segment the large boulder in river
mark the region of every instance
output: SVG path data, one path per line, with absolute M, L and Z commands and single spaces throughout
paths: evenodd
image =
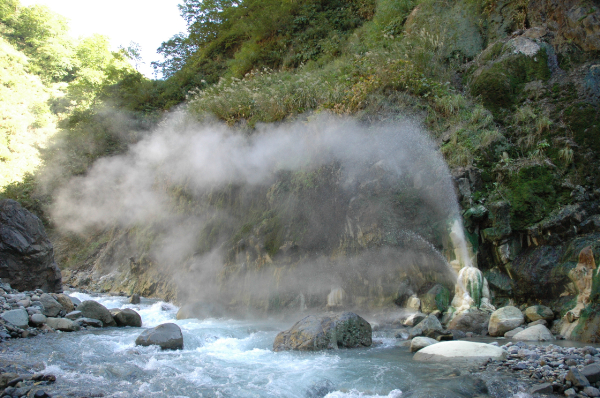
M 503 336 L 505 333 L 518 327 L 524 323 L 524 317 L 520 310 L 513 306 L 506 306 L 493 312 L 490 318 L 488 329 L 490 336 Z
M 167 323 L 166 324 L 162 324 L 152 329 L 144 330 L 137 338 L 135 344 L 142 346 L 158 345 L 163 349 L 183 349 L 183 338 L 181 330 L 175 323 Z
M 115 326 L 117 325 L 110 312 L 106 307 L 95 301 L 91 300 L 84 300 L 76 309 L 81 312 L 82 317 L 89 318 L 97 319 L 103 322 L 104 326 Z
M 128 308 L 124 309 L 111 309 L 110 312 L 118 327 L 123 327 L 127 326 L 136 327 L 142 327 L 142 320 L 140 315 L 135 311 L 131 309 Z
M 8 199 L 0 201 L 0 278 L 9 283 L 15 289 L 22 291 L 31 291 L 39 288 L 47 292 L 62 292 L 62 280 L 61 273 L 54 259 L 53 247 L 46 234 L 43 224 L 39 218 L 27 210 L 21 207 L 19 203 L 13 200 Z
M 277 335 L 273 347 L 274 351 L 292 350 L 309 351 L 313 351 L 327 349 L 337 349 L 338 347 L 353 348 L 365 346 L 370 346 L 372 343 L 372 332 L 371 325 L 361 317 L 351 312 L 344 312 L 344 313 L 332 316 L 318 316 L 310 315 L 297 322 L 288 330 L 282 332 Z
M 448 341 L 430 345 L 418 351 L 413 357 L 414 360 L 428 362 L 443 362 L 458 363 L 462 362 L 479 363 L 484 362 L 490 359 L 495 360 L 502 360 L 506 358 L 507 352 L 500 348 L 489 344 L 461 341 Z

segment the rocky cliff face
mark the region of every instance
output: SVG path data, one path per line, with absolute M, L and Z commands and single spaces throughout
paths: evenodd
M 53 246 L 47 236 L 43 225 L 39 218 L 20 206 L 15 200 L 1 200 L 0 205 L 0 278 L 9 283 L 12 287 L 21 291 L 32 291 L 40 288 L 46 292 L 62 292 L 61 272 L 54 259 L 54 251 Z

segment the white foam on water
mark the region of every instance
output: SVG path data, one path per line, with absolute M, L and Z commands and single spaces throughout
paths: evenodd
M 166 303 L 159 300 L 150 306 L 138 306 L 136 310 L 140 315 L 142 317 L 143 327 L 155 327 L 163 323 L 172 322 L 176 321 L 176 314 L 178 310 L 178 307 L 170 303 Z M 124 307 L 127 308 L 135 308 L 136 306 L 129 304 Z
M 397 346 L 398 339 L 394 338 L 373 338 L 373 342 L 374 344 L 372 348 L 375 349 L 386 349 Z
M 70 381 L 79 381 L 77 382 L 86 381 L 90 382 L 103 383 L 107 380 L 102 376 L 98 376 L 85 373 L 75 372 L 71 372 L 63 369 L 57 365 L 49 365 L 45 364 L 45 368 L 42 373 L 46 375 L 50 374 L 59 377 L 63 378 Z
M 354 390 L 347 392 L 335 391 L 328 394 L 323 398 L 400 398 L 402 394 L 402 390 L 394 389 L 387 395 L 372 395 Z

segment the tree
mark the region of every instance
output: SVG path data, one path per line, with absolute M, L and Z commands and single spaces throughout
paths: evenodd
M 12 41 L 16 43 L 18 48 L 22 50 L 31 60 L 31 70 L 46 80 L 59 81 L 67 79 L 74 66 L 73 61 L 73 42 L 68 33 L 68 24 L 67 19 L 43 6 L 35 6 L 20 9 L 13 23 Z

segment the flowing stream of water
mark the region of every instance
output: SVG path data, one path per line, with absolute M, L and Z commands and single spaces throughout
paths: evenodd
M 92 297 L 82 293 L 71 293 L 82 300 L 93 299 L 110 308 L 133 308 L 142 316 L 143 328 L 121 328 L 89 329 L 81 332 L 49 334 L 28 339 L 18 339 L 1 346 L 3 366 L 9 363 L 25 364 L 45 373 L 57 375 L 57 381 L 49 390 L 54 396 L 157 397 L 373 397 L 448 396 L 452 397 L 491 396 L 515 396 L 477 392 L 477 381 L 463 369 L 462 372 L 449 365 L 414 362 L 407 348 L 398 346 L 396 339 L 381 333 L 374 333 L 374 345 L 370 348 L 333 350 L 318 352 L 272 352 L 272 345 L 278 331 L 291 327 L 292 322 L 246 321 L 223 319 L 191 320 L 175 320 L 177 307 L 160 301 L 143 299 L 140 305 L 128 304 L 125 297 L 96 296 Z M 156 347 L 136 347 L 134 341 L 144 328 L 153 327 L 165 322 L 174 322 L 182 328 L 185 349 L 177 351 L 162 351 Z M 453 394 L 432 395 L 426 391 L 438 391 L 443 386 Z

